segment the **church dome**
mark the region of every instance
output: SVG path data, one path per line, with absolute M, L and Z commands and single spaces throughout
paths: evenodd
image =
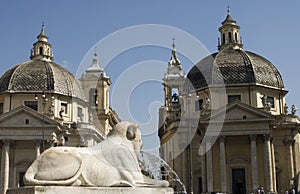
M 48 42 L 48 36 L 45 35 L 44 25 L 43 25 L 40 33 L 37 37 L 37 42 L 34 43 L 31 52 L 30 60 L 26 62 L 17 65 L 13 67 L 4 73 L 0 79 L 0 93 L 40 93 L 44 92 L 49 93 L 54 93 L 79 98 L 83 100 L 85 99 L 79 81 L 68 71 L 59 65 L 53 62 L 53 52 L 51 46 Z
M 189 80 L 195 89 L 199 89 L 207 87 L 209 85 L 218 85 L 223 83 L 227 86 L 232 85 L 250 84 L 267 86 L 281 89 L 285 87 L 281 76 L 279 72 L 275 66 L 269 61 L 263 57 L 252 52 L 239 49 L 228 48 L 230 49 L 225 49 L 208 56 L 196 64 L 190 71 L 187 76 Z
M 22 93 L 28 93 L 49 92 L 84 99 L 84 96 L 79 81 L 68 71 L 59 65 L 52 62 L 38 59 L 34 59 L 15 66 L 4 73 L 0 79 L 0 92 L 3 93 L 7 92 Z
M 269 61 L 263 57 L 252 52 L 243 50 L 242 39 L 239 34 L 240 28 L 232 18 L 228 8 L 226 19 L 222 22 L 222 26 L 219 28 L 220 36 L 218 40 L 218 47 L 219 51 L 206 57 L 196 64 L 190 71 L 187 76 L 189 80 L 195 89 L 199 89 L 207 87 L 209 85 L 216 85 L 225 84 L 226 86 L 239 85 L 261 85 L 266 87 L 270 87 L 278 89 L 284 89 L 284 84 L 281 75 L 275 66 Z

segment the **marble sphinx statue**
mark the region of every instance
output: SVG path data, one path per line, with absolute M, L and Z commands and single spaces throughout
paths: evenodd
M 24 177 L 24 182 L 26 186 L 44 186 L 48 185 L 69 186 L 82 186 L 99 187 L 122 186 L 127 186 L 136 187 L 140 186 L 161 187 L 165 187 L 169 185 L 168 181 L 150 179 L 142 174 L 138 161 L 139 154 L 142 144 L 140 131 L 136 124 L 124 121 L 117 124 L 112 130 L 109 136 L 104 140 L 98 144 L 92 147 L 83 148 L 67 147 L 53 147 L 43 152 L 33 163 L 28 169 Z

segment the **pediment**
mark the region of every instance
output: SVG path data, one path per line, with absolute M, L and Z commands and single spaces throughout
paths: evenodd
M 253 107 L 249 105 L 239 101 L 236 101 L 232 103 L 213 112 L 205 118 L 203 119 L 205 120 L 224 121 L 224 122 L 229 121 L 227 122 L 234 121 L 260 121 L 273 120 L 274 116 L 269 113 L 257 108 Z
M 230 156 L 227 160 L 227 163 L 230 164 L 241 164 L 248 163 L 249 161 L 249 160 L 246 156 L 242 155 L 234 155 Z
M 9 112 L 0 115 L 0 127 L 3 126 L 21 126 L 28 125 L 32 126 L 47 125 L 58 125 L 60 124 L 53 120 L 46 116 L 45 116 L 30 108 L 25 106 L 21 106 Z

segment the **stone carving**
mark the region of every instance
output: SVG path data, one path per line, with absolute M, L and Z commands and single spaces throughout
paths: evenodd
M 139 155 L 142 144 L 141 138 L 141 134 L 136 124 L 124 121 L 116 124 L 107 138 L 95 146 L 83 148 L 67 147 L 54 147 L 47 150 L 38 157 L 28 169 L 24 177 L 25 185 L 30 186 L 43 185 L 84 186 L 100 187 L 119 186 L 155 186 L 160 187 L 169 185 L 168 181 L 150 179 L 142 174 L 141 171 L 138 160 Z
M 264 94 L 261 98 L 264 110 L 269 112 L 271 110 L 271 106 L 272 106 L 269 100 L 268 101 L 268 97 L 265 95 Z
M 296 113 L 297 109 L 295 105 L 292 105 L 291 110 L 291 114 L 294 116 Z
M 285 102 L 284 109 L 284 114 L 287 115 L 288 113 L 288 106 Z

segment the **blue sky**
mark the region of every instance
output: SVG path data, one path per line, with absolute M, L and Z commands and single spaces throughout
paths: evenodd
M 218 29 L 226 16 L 227 5 L 230 5 L 231 15 L 241 27 L 240 34 L 243 38 L 244 49 L 260 54 L 272 62 L 281 72 L 286 88 L 289 92 L 287 96 L 287 102 L 290 107 L 293 103 L 300 108 L 300 91 L 298 87 L 300 66 L 299 62 L 300 28 L 299 20 L 300 16 L 300 1 L 262 1 L 258 0 L 248 1 L 195 0 L 187 1 L 155 0 L 147 1 L 135 0 L 119 1 L 113 0 L 101 1 L 97 0 L 81 1 L 64 0 L 42 1 L 33 0 L 23 1 L 0 1 L 0 71 L 1 75 L 12 66 L 28 60 L 32 45 L 40 31 L 42 22 L 45 22 L 45 30 L 54 51 L 54 61 L 73 73 L 80 75 L 78 71 L 80 64 L 89 62 L 83 61 L 87 53 L 93 51 L 96 44 L 104 38 L 119 30 L 133 26 L 147 24 L 159 24 L 174 27 L 188 33 L 199 40 L 211 53 L 217 51 L 217 40 L 219 36 Z M 152 60 L 157 62 L 151 70 L 160 72 L 163 77 L 164 70 L 170 57 L 170 49 L 153 46 L 145 46 L 129 49 L 117 55 L 107 64 L 103 64 L 103 50 L 97 50 L 99 57 L 100 65 L 105 66 L 106 74 L 110 76 L 113 83 L 112 90 L 120 78 L 132 65 L 142 62 L 148 67 L 152 64 L 147 62 Z M 128 102 L 132 119 L 141 123 L 150 122 L 154 129 L 158 126 L 150 120 L 158 121 L 155 117 L 160 101 L 162 104 L 163 90 L 159 80 L 148 80 L 138 85 L 131 94 Z M 146 149 L 158 144 L 157 135 L 154 130 L 145 137 Z M 184 71 L 187 73 L 193 64 L 185 55 L 180 55 Z M 178 38 L 171 33 L 164 36 L 171 48 L 172 38 Z M 184 43 L 179 38 L 175 45 L 180 50 Z M 118 48 L 119 44 L 117 42 L 109 47 Z M 151 33 L 143 38 L 151 39 Z M 204 56 L 199 52 L 199 60 Z M 113 107 L 117 112 L 119 107 Z M 198 52 L 194 50 L 190 52 Z

